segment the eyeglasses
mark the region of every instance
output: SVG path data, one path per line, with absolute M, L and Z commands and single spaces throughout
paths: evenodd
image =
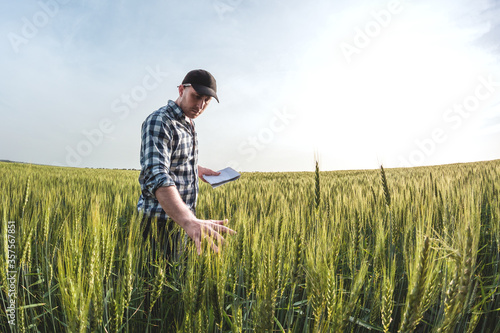
M 185 84 L 182 84 L 183 87 L 189 87 L 193 86 L 189 83 Z M 177 86 L 179 87 L 182 85 Z

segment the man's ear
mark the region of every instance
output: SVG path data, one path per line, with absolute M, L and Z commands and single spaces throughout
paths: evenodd
M 185 88 L 182 84 L 178 86 L 179 96 L 179 97 L 183 97 L 182 96 Z

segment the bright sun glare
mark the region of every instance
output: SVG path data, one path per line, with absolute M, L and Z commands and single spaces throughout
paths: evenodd
M 434 128 L 443 126 L 443 116 L 445 111 L 474 89 L 480 75 L 487 76 L 484 65 L 486 61 L 466 43 L 472 33 L 441 24 L 442 17 L 429 17 L 424 28 L 416 16 L 414 19 L 397 19 L 369 41 L 368 45 L 347 60 L 339 45 L 343 40 L 352 43 L 356 33 L 364 28 L 363 24 L 340 27 L 334 23 L 317 41 L 314 47 L 308 51 L 303 61 L 304 66 L 301 90 L 301 98 L 297 102 L 301 109 L 308 110 L 309 115 L 303 115 L 301 126 L 306 124 L 315 130 L 310 138 L 302 141 L 304 145 L 314 146 L 322 156 L 324 162 L 331 168 L 347 168 L 357 165 L 369 155 L 374 164 L 363 166 L 369 168 L 375 167 L 382 162 L 397 166 L 399 158 L 415 148 L 415 140 L 425 140 L 426 135 L 430 136 Z M 445 157 L 446 151 L 437 149 L 435 154 L 422 160 L 423 164 L 430 164 Z

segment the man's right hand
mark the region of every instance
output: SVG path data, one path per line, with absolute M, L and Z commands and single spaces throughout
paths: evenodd
M 155 195 L 161 206 L 168 216 L 174 220 L 177 224 L 183 228 L 190 238 L 194 241 L 199 255 L 201 254 L 201 240 L 206 237 L 210 238 L 212 248 L 215 252 L 219 252 L 219 248 L 214 242 L 215 239 L 218 244 L 222 244 L 224 240 L 221 233 L 233 234 L 237 232 L 223 225 L 229 221 L 227 220 L 203 220 L 196 218 L 192 212 L 185 204 L 180 196 L 176 186 L 169 186 L 167 187 L 161 187 L 156 190 Z
M 201 242 L 202 238 L 209 238 L 211 243 L 211 248 L 217 253 L 219 250 L 219 248 L 214 242 L 215 239 L 220 246 L 223 242 L 224 238 L 221 233 L 235 234 L 237 232 L 223 225 L 229 221 L 227 219 L 223 220 L 205 220 L 195 219 L 185 223 L 182 227 L 194 242 L 199 256 L 201 253 Z

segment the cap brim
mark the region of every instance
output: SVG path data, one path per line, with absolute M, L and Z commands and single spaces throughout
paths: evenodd
M 208 87 L 201 85 L 195 84 L 191 84 L 192 86 L 198 94 L 203 95 L 214 97 L 217 101 L 219 104 L 219 101 L 216 92 L 212 89 Z

